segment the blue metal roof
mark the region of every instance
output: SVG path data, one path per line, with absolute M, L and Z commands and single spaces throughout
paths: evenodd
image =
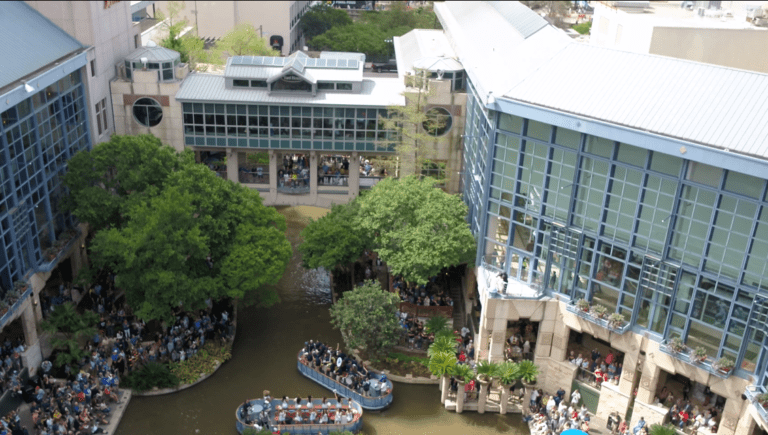
M 0 2 L 0 59 L 2 59 L 2 67 L 0 67 L 0 89 L 25 76 L 75 51 L 85 48 L 82 44 L 25 3 L 20 1 Z

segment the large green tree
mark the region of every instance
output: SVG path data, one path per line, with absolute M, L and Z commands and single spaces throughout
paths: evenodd
M 334 27 L 339 27 L 352 24 L 352 20 L 347 12 L 334 8 L 327 4 L 319 4 L 308 10 L 302 17 L 299 23 L 299 27 L 304 34 L 307 40 L 326 32 Z
M 391 44 L 386 41 L 388 38 L 387 34 L 380 29 L 372 26 L 360 23 L 356 23 L 339 27 L 335 27 L 324 33 L 312 39 L 308 44 L 316 50 L 359 52 L 364 53 L 369 57 L 379 57 L 388 55 L 391 51 Z
M 93 336 L 96 332 L 96 325 L 98 321 L 98 315 L 92 311 L 86 311 L 80 314 L 72 303 L 65 303 L 56 306 L 46 321 L 41 324 L 43 330 L 52 333 L 51 344 L 53 348 L 62 350 L 57 355 L 55 362 L 57 366 L 65 365 L 78 361 L 86 355 L 81 345 L 84 340 Z
M 244 23 L 236 26 L 216 43 L 216 52 L 225 54 L 227 56 L 253 55 L 258 56 L 279 56 L 279 52 L 270 48 L 267 41 L 251 24 Z
M 91 231 L 97 231 L 108 226 L 121 227 L 124 222 L 124 214 L 127 202 L 148 194 L 155 194 L 162 187 L 169 175 L 183 166 L 194 164 L 193 152 L 176 153 L 173 148 L 163 146 L 158 138 L 151 135 L 129 136 L 114 135 L 108 142 L 101 143 L 89 151 L 82 151 L 71 158 L 68 162 L 68 170 L 63 179 L 65 186 L 69 189 L 70 195 L 65 197 L 64 204 L 80 221 L 89 223 Z
M 358 222 L 361 228 L 374 236 L 374 248 L 395 274 L 402 275 L 407 282 L 425 283 L 444 268 L 470 260 L 475 251 L 475 241 L 465 220 L 467 208 L 458 195 L 451 195 L 434 187 L 435 180 L 428 177 L 421 180 L 414 175 L 399 180 L 390 178 L 382 180 L 367 194 L 359 199 L 360 207 Z
M 280 279 L 291 254 L 291 246 L 285 236 L 286 221 L 275 209 L 264 207 L 258 194 L 238 184 L 221 179 L 204 166 L 192 164 L 171 175 L 162 190 L 157 195 L 130 202 L 125 227 L 107 229 L 95 235 L 92 247 L 94 264 L 100 267 L 109 267 L 117 273 L 117 285 L 126 291 L 127 300 L 142 319 L 170 319 L 174 307 L 182 305 L 187 309 L 203 308 L 206 299 L 228 297 L 240 299 L 247 295 L 265 307 L 277 302 L 277 295 L 270 287 Z
M 371 248 L 372 238 L 369 233 L 363 231 L 355 224 L 359 211 L 359 203 L 356 199 L 347 204 L 334 205 L 329 213 L 316 220 L 312 220 L 309 224 L 301 233 L 302 242 L 298 248 L 302 256 L 303 266 L 310 269 L 322 267 L 328 270 L 339 268 L 347 268 L 359 258 L 365 250 Z
M 333 325 L 340 330 L 347 346 L 376 354 L 380 354 L 397 343 L 400 336 L 400 328 L 397 313 L 399 305 L 399 297 L 395 294 L 382 290 L 379 284 L 374 281 L 367 281 L 363 285 L 345 293 L 342 297 L 330 310 Z

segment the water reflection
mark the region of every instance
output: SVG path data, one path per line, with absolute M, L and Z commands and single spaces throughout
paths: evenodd
M 292 207 L 279 210 L 286 216 L 288 224 L 287 235 L 294 248 L 294 253 L 285 275 L 276 286 L 282 302 L 271 308 L 240 307 L 238 311 L 238 327 L 232 359 L 210 378 L 201 384 L 185 391 L 166 396 L 132 399 L 116 435 L 184 434 L 235 435 L 235 410 L 244 400 L 260 396 L 262 389 L 270 389 L 273 396 L 295 395 L 321 397 L 331 393 L 297 372 L 295 355 L 306 339 L 315 338 L 334 346 L 341 341 L 341 335 L 330 326 L 329 308 L 331 303 L 328 273 L 320 270 L 309 271 L 302 268 L 299 253 L 295 250 L 302 229 L 309 223 L 309 219 L 321 217 L 327 210 L 310 207 Z M 529 434 L 517 415 L 479 414 L 473 413 L 457 414 L 445 411 L 439 403 L 439 389 L 435 386 L 396 384 L 394 404 L 381 413 L 365 412 L 363 432 L 367 434 L 487 434 L 498 433 Z

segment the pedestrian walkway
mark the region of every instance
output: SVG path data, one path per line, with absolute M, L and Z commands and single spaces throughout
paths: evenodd
M 109 423 L 105 426 L 102 426 L 105 434 L 114 434 L 131 399 L 132 395 L 131 390 L 125 389 L 118 390 L 119 400 L 116 404 L 112 404 L 112 411 L 107 419 Z M 17 411 L 21 420 L 22 427 L 26 427 L 31 435 L 35 433 L 34 426 L 30 409 L 31 405 L 30 403 L 22 402 Z

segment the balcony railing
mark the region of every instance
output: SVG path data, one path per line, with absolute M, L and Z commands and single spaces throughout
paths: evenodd
M 718 368 L 712 359 L 708 357 L 703 360 L 695 357 L 693 354 L 694 351 L 686 347 L 683 351 L 679 351 L 671 347 L 668 340 L 664 340 L 660 345 L 660 350 L 665 353 L 679 360 L 708 372 L 723 379 L 728 378 L 732 373 L 734 369 L 729 370 L 725 370 Z
M 503 256 L 487 255 L 481 258 L 480 282 L 485 282 L 485 288 L 481 290 L 486 294 L 488 298 L 497 299 L 540 299 L 543 295 L 543 291 L 539 286 L 529 284 L 513 278 L 508 278 L 504 292 L 500 292 L 495 285 L 499 275 L 503 270 Z
M 8 311 L 0 317 L 0 329 L 4 328 L 11 320 L 15 318 L 16 314 L 20 311 L 20 307 L 23 305 L 24 301 L 32 295 L 33 290 L 31 285 L 28 285 L 26 290 L 22 293 L 17 301 L 13 305 L 9 307 Z
M 360 176 L 359 181 L 359 188 L 362 189 L 369 189 L 376 185 L 377 183 L 385 177 L 372 177 Z
M 601 318 L 588 311 L 586 311 L 573 304 L 566 304 L 566 310 L 590 322 L 598 325 L 620 335 L 629 330 L 630 326 L 629 322 L 624 321 L 620 322 L 622 326 L 618 327 L 614 322 L 606 318 Z
M 329 174 L 327 175 L 320 175 L 318 178 L 318 185 L 323 186 L 348 186 L 349 182 L 349 175 L 339 175 Z
M 762 404 L 758 402 L 758 396 L 767 392 L 764 387 L 756 385 L 750 385 L 746 387 L 745 395 L 748 399 L 754 406 L 764 422 L 768 423 L 768 409 Z M 764 403 L 768 404 L 768 402 Z
M 43 259 L 47 261 L 41 262 L 35 269 L 36 271 L 41 272 L 49 272 L 53 270 L 61 259 L 67 256 L 69 252 L 72 247 L 80 238 L 81 233 L 78 229 L 74 229 L 75 232 L 71 235 L 71 239 L 64 244 L 53 257 L 47 257 Z
M 249 184 L 269 184 L 269 172 L 262 169 L 259 171 L 258 169 L 254 170 L 255 169 L 239 168 L 239 182 Z

